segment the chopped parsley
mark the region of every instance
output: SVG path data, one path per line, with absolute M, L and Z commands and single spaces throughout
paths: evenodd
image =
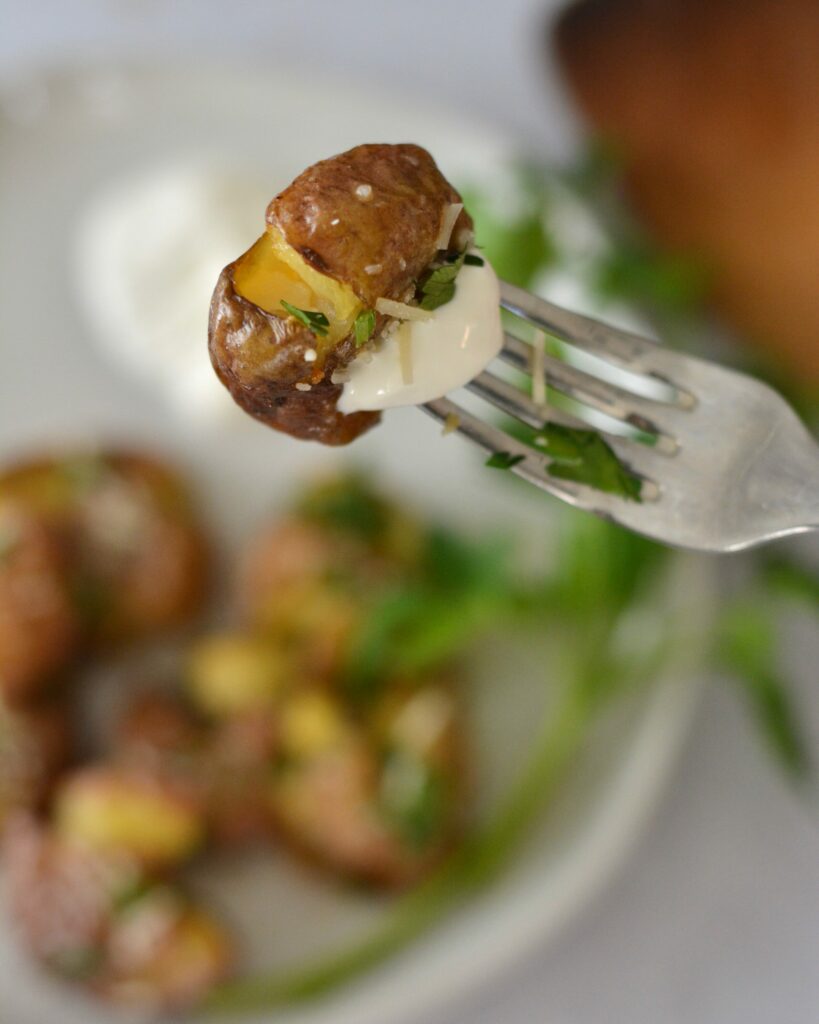
M 431 311 L 451 301 L 455 293 L 455 280 L 465 260 L 463 253 L 453 261 L 444 264 L 432 270 L 423 277 L 419 283 L 420 298 L 419 305 L 422 309 Z
M 463 265 L 484 266 L 484 258 L 472 253 L 463 253 L 456 255 L 445 255 L 446 262 L 428 272 L 419 282 L 418 288 L 420 308 L 431 311 L 451 301 L 455 294 L 456 286 L 455 281 Z
M 327 335 L 329 327 L 329 321 L 325 314 L 317 311 L 310 311 L 299 308 L 282 299 L 281 304 L 285 311 L 306 326 L 317 336 L 323 337 Z
M 443 778 L 421 759 L 405 751 L 396 749 L 389 752 L 385 761 L 380 796 L 381 809 L 387 821 L 399 834 L 402 840 L 416 850 L 423 849 L 439 832 L 445 819 L 447 794 Z
M 124 886 L 114 893 L 112 901 L 113 910 L 118 913 L 128 910 L 144 898 L 155 889 L 154 883 L 142 876 L 137 875 L 127 881 Z
M 642 481 L 627 469 L 601 435 L 594 430 L 568 427 L 547 421 L 534 440 L 552 460 L 547 468 L 550 475 L 590 486 L 602 491 L 618 495 L 628 500 L 641 501 Z
M 375 328 L 376 316 L 374 309 L 367 309 L 358 314 L 354 322 L 353 328 L 356 347 L 361 347 L 369 340 L 372 335 Z
M 521 462 L 525 456 L 520 454 L 513 456 L 510 452 L 502 451 L 495 453 L 488 458 L 485 464 L 487 467 L 503 469 L 509 469 Z
M 369 484 L 366 478 L 352 474 L 315 486 L 305 494 L 298 506 L 298 512 L 304 518 L 325 528 L 336 529 L 359 537 L 369 543 L 376 544 L 383 536 L 390 524 L 390 506 Z
M 813 767 L 809 741 L 786 679 L 780 670 L 775 621 L 768 588 L 759 588 L 734 600 L 722 614 L 717 629 L 717 655 L 723 667 L 728 669 L 742 686 L 763 735 L 782 766 L 794 781 L 805 781 Z

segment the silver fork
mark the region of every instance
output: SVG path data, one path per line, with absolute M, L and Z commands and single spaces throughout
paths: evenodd
M 744 374 L 660 346 L 651 341 L 559 307 L 510 284 L 501 283 L 501 307 L 513 315 L 522 332 L 541 331 L 625 371 L 614 384 L 595 373 L 604 365 L 584 369 L 542 352 L 510 330 L 499 358 L 519 371 L 544 373 L 549 386 L 578 403 L 578 417 L 545 405 L 502 376 L 487 369 L 467 385 L 468 390 L 497 409 L 537 431 L 546 420 L 589 430 L 590 423 L 617 422 L 634 436 L 599 430 L 620 460 L 643 482 L 639 502 L 550 475 L 547 455 L 447 397 L 427 403 L 425 410 L 490 453 L 508 453 L 511 472 L 569 503 L 612 520 L 639 533 L 674 546 L 712 552 L 736 551 L 792 534 L 819 529 L 819 447 L 786 401 L 770 387 Z

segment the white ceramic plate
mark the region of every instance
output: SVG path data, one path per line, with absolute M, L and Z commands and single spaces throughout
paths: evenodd
M 79 211 L 110 181 L 154 164 L 185 160 L 241 161 L 269 179 L 271 194 L 308 163 L 361 141 L 416 141 L 428 147 L 453 180 L 484 178 L 501 169 L 515 149 L 497 135 L 438 112 L 369 92 L 281 73 L 223 68 L 155 67 L 65 72 L 18 84 L 0 123 L 0 458 L 38 444 L 101 438 L 135 441 L 177 457 L 194 472 L 216 534 L 229 545 L 288 498 L 296 478 L 344 458 L 376 468 L 398 492 L 433 514 L 444 515 L 466 529 L 503 525 L 534 551 L 547 551 L 555 504 L 483 469 L 480 459 L 457 437 L 441 440 L 439 428 L 416 410 L 399 410 L 345 454 L 293 442 L 240 417 L 229 425 L 179 422 L 162 397 L 93 346 L 73 288 L 70 260 Z M 488 980 L 537 945 L 543 946 L 612 874 L 661 794 L 699 693 L 697 641 L 709 616 L 711 588 L 705 564 L 688 556 L 675 561 L 666 612 L 685 626 L 662 679 L 620 713 L 571 775 L 557 807 L 501 882 L 405 953 L 328 1000 L 275 1016 L 277 1021 L 305 1024 L 382 1024 L 416 1020 Z M 258 966 L 295 959 L 364 926 L 380 909 L 363 898 L 343 895 L 306 877 L 283 860 L 211 869 L 203 882 L 244 925 L 250 962 Z M 549 656 L 503 650 L 485 658 L 473 684 L 480 791 L 488 799 L 519 769 L 533 702 L 541 701 Z M 0 1004 L 3 1018 L 18 1024 L 96 1024 L 112 1016 L 42 977 L 19 954 L 0 924 Z

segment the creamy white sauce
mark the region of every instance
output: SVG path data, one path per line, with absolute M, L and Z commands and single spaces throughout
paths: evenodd
M 443 395 L 465 384 L 483 370 L 495 357 L 502 347 L 503 335 L 500 317 L 498 279 L 487 261 L 481 266 L 464 265 L 458 274 L 454 299 L 434 311 L 429 320 L 403 322 L 383 340 L 375 351 L 363 351 L 346 369 L 346 378 L 337 408 L 344 413 L 420 404 Z
M 269 198 L 270 185 L 243 174 L 192 162 L 158 166 L 105 187 L 82 212 L 76 236 L 74 267 L 78 294 L 95 340 L 129 372 L 145 380 L 154 392 L 164 393 L 184 419 L 243 419 L 214 373 L 207 352 L 207 321 L 211 294 L 222 267 L 246 249 L 259 232 L 259 217 Z

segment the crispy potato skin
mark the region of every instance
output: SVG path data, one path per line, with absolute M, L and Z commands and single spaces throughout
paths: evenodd
M 580 107 L 598 134 L 613 143 L 625 160 L 630 199 L 663 245 L 700 257 L 712 272 L 715 307 L 759 348 L 780 359 L 806 383 L 819 384 L 819 204 L 816 197 L 819 174 L 819 4 L 814 0 L 663 0 L 585 0 L 567 7 L 557 22 L 554 36 L 558 57 Z
M 8 887 L 10 916 L 25 948 L 35 959 L 61 977 L 111 1002 L 153 1015 L 162 1010 L 177 1011 L 191 1007 L 230 972 L 234 959 L 233 941 L 223 927 L 188 899 L 184 892 L 145 873 L 124 851 L 101 852 L 65 839 L 36 817 L 20 812 L 11 821 L 3 842 L 3 868 Z M 145 913 L 153 919 L 148 941 L 134 942 L 134 931 L 144 931 L 139 918 Z M 122 894 L 146 887 L 134 902 L 121 906 Z
M 61 701 L 49 699 L 24 708 L 11 708 L 0 702 L 0 833 L 7 818 L 16 810 L 25 809 L 40 810 L 50 794 L 54 784 L 68 764 L 73 748 L 73 737 L 68 708 Z
M 77 653 L 80 636 L 80 626 L 72 598 L 65 537 L 47 518 L 30 511 L 21 503 L 6 503 L 0 510 L 0 530 L 13 530 L 15 540 L 0 558 L 0 698 L 13 703 L 26 701 L 39 694 L 58 672 L 69 664 Z
M 378 297 L 402 299 L 436 256 L 442 213 L 449 204 L 461 202 L 459 194 L 443 177 L 429 153 L 415 144 L 366 144 L 311 166 L 269 204 L 265 218 L 270 226 L 278 227 L 289 244 L 318 270 L 350 285 L 366 306 L 372 307 Z M 453 229 L 453 238 L 472 227 L 472 220 L 463 210 Z M 359 186 L 370 187 L 369 199 L 358 194 Z
M 315 347 L 316 339 L 307 327 L 292 319 L 281 318 L 267 312 L 236 293 L 233 282 L 235 262 L 223 270 L 218 280 L 210 307 L 209 344 L 211 360 L 216 373 L 235 401 L 244 411 L 269 426 L 292 436 L 329 445 L 345 445 L 380 421 L 380 412 L 360 412 L 345 416 L 337 411 L 336 404 L 343 388 L 330 380 L 335 369 L 348 363 L 353 357 L 355 349 L 352 339 L 348 337 L 331 353 L 316 375 L 304 358 L 305 351 Z M 311 391 L 299 391 L 294 385 L 299 382 L 311 384 Z
M 442 215 L 447 207 L 461 198 L 440 172 L 428 152 L 415 145 L 366 144 L 311 166 L 269 204 L 266 219 L 313 268 L 351 287 L 366 308 L 372 308 L 379 296 L 404 301 L 412 296 L 417 279 L 435 259 Z M 294 320 L 270 314 L 237 294 L 234 285 L 235 262 L 222 270 L 212 299 L 209 330 L 210 356 L 217 374 L 241 408 L 271 427 L 300 438 L 332 445 L 346 444 L 380 421 L 379 413 L 359 412 L 346 417 L 335 410 L 342 388 L 330 381 L 334 371 L 349 364 L 356 352 L 352 336 L 347 336 L 329 353 L 323 364 L 306 364 L 304 351 L 316 347 L 316 339 L 308 328 Z M 465 245 L 472 228 L 471 218 L 462 210 L 453 230 L 453 239 Z M 385 328 L 387 317 L 376 317 L 375 337 Z M 310 384 L 310 391 L 296 389 L 296 383 Z
M 0 474 L 0 504 L 22 506 L 30 516 L 43 518 L 67 547 L 64 559 L 74 614 L 81 619 L 82 647 L 105 647 L 188 622 L 199 611 L 205 596 L 208 572 L 208 548 L 183 480 L 165 464 L 140 452 L 125 451 L 77 452 L 56 458 L 46 456 L 19 463 Z M 54 646 L 62 633 L 53 629 L 38 636 L 43 651 Z M 90 470 L 90 480 L 75 479 L 77 466 Z M 0 634 L 3 628 L 2 598 L 0 594 Z

